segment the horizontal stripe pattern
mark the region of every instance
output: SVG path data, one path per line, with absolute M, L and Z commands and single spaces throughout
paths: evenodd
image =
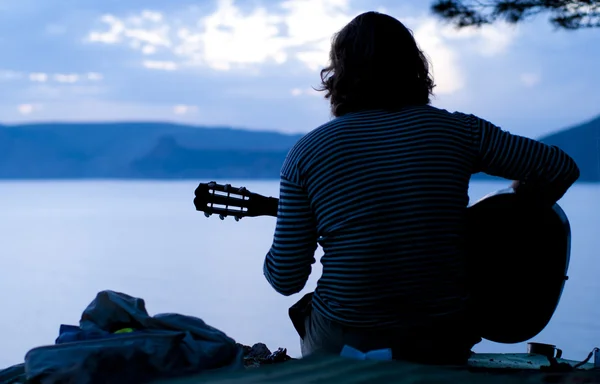
M 314 308 L 329 319 L 354 327 L 415 326 L 448 315 L 459 314 L 465 309 L 468 296 L 466 288 L 466 266 L 464 250 L 465 210 L 468 204 L 468 187 L 471 174 L 481 172 L 516 180 L 545 180 L 562 194 L 577 179 L 579 171 L 572 159 L 560 149 L 507 132 L 476 116 L 442 110 L 429 106 L 406 108 L 399 112 L 369 111 L 349 114 L 331 121 L 305 135 L 290 151 L 282 167 L 278 215 L 273 244 L 265 259 L 264 274 L 276 291 L 284 295 L 291 295 L 303 289 L 311 272 L 317 243 L 323 247 L 323 273 L 318 282 L 314 298 Z

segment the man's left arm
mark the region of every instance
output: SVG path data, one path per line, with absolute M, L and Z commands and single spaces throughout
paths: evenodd
M 275 290 L 283 295 L 288 296 L 301 291 L 304 287 L 311 272 L 312 266 L 315 262 L 314 254 L 317 247 L 317 234 L 316 223 L 310 205 L 309 198 L 300 186 L 282 177 L 280 183 L 280 194 L 276 227 L 273 242 L 270 250 L 266 256 L 263 269 L 267 280 Z

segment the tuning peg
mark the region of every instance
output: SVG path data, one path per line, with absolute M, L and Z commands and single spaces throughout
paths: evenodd
M 209 218 L 211 215 L 210 213 L 206 212 L 204 213 L 205 217 Z
M 242 193 L 247 191 L 246 187 L 240 187 L 239 189 L 238 187 L 238 192 Z
M 225 216 L 223 214 L 219 214 L 219 218 L 222 220 L 224 220 Z
M 235 216 L 235 221 L 238 222 L 240 221 L 241 217 L 237 216 Z
M 231 187 L 231 185 L 229 184 L 225 184 L 224 189 L 225 192 L 228 192 Z

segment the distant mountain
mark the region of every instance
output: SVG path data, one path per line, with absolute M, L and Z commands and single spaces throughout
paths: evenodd
M 156 178 L 196 178 L 202 176 L 217 178 L 248 178 L 267 179 L 278 178 L 281 167 L 289 149 L 293 143 L 288 148 L 258 149 L 220 149 L 216 148 L 194 149 L 180 145 L 174 137 L 169 135 L 160 138 L 156 147 L 140 158 L 133 161 L 130 168 L 131 175 L 135 177 Z
M 301 136 L 278 133 L 234 129 L 226 127 L 197 127 L 165 123 L 49 123 L 11 126 L 0 126 L 0 179 L 104 178 L 185 178 L 228 177 L 251 178 L 275 178 L 288 151 Z
M 251 131 L 224 127 L 197 127 L 165 123 L 141 123 L 55 123 L 0 126 L 0 179 L 66 179 L 89 178 L 174 179 L 192 178 L 197 179 L 277 179 L 280 168 L 288 151 L 301 136 L 270 132 Z M 540 140 L 561 147 L 576 159 L 581 169 L 581 181 L 600 182 L 600 117 L 594 120 L 545 137 Z M 481 179 L 481 173 L 474 178 Z
M 540 141 L 549 144 L 558 146 L 572 156 L 579 166 L 581 172 L 580 181 L 589 182 L 600 182 L 600 115 L 598 117 L 588 122 L 562 130 L 556 133 L 541 138 Z

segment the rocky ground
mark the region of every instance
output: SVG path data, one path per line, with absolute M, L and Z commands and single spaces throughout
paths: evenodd
M 264 343 L 257 343 L 252 346 L 243 345 L 238 343 L 238 345 L 242 347 L 244 351 L 244 363 L 246 368 L 254 368 L 269 364 L 279 363 L 295 359 L 287 355 L 287 349 L 283 348 L 279 348 L 272 353 Z

